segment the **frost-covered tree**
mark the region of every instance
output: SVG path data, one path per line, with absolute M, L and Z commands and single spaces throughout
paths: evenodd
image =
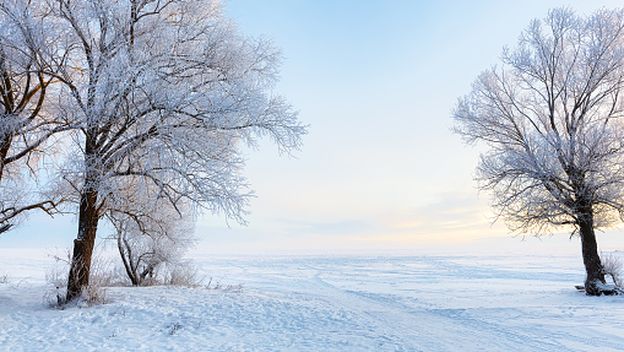
M 54 70 L 53 66 L 45 64 L 40 58 L 46 51 L 55 50 L 53 31 L 46 27 L 37 12 L 36 6 L 30 2 L 14 0 L 0 2 L 0 233 L 7 231 L 27 211 L 37 209 L 53 214 L 61 199 L 50 198 L 39 191 L 35 184 L 38 166 L 52 136 L 68 129 L 66 122 L 62 117 L 51 113 L 46 100 L 53 79 L 45 72 Z
M 580 237 L 586 273 L 585 290 L 590 295 L 604 294 L 604 273 L 598 252 L 595 230 L 615 224 L 624 214 L 624 24 L 624 11 L 603 9 L 587 17 L 576 16 L 570 9 L 555 9 L 543 20 L 534 20 L 521 36 L 517 48 L 504 51 L 502 66 L 483 72 L 473 85 L 472 92 L 460 101 L 453 115 L 456 122 L 456 131 L 469 142 L 483 142 L 487 147 L 478 167 L 477 177 L 482 188 L 492 192 L 495 207 L 512 229 L 540 234 L 571 226 Z
M 113 213 L 114 218 L 110 220 L 116 228 L 115 238 L 120 256 L 122 260 L 125 272 L 133 286 L 149 285 L 164 280 L 165 270 L 172 270 L 177 266 L 184 265 L 183 256 L 195 242 L 192 230 L 192 222 L 171 211 L 160 218 L 138 219 L 127 214 Z M 162 207 L 158 210 L 170 209 Z
M 281 97 L 272 95 L 272 87 L 277 77 L 278 51 L 268 42 L 248 38 L 238 33 L 221 12 L 219 2 L 210 0 L 122 0 L 100 1 L 47 0 L 50 19 L 57 21 L 71 50 L 61 72 L 55 76 L 66 88 L 59 99 L 72 122 L 80 126 L 74 135 L 76 145 L 62 172 L 62 179 L 79 208 L 77 237 L 75 241 L 67 293 L 67 300 L 74 299 L 88 283 L 90 263 L 99 220 L 124 197 L 126 185 L 157 187 L 160 199 L 166 199 L 175 209 L 182 200 L 194 203 L 242 222 L 250 190 L 241 174 L 243 163 L 240 153 L 241 143 L 255 144 L 257 137 L 270 136 L 284 152 L 298 147 L 305 128 L 297 119 L 297 115 Z
M 106 217 L 111 223 L 115 230 L 114 238 L 126 273 L 133 286 L 139 286 L 148 285 L 164 279 L 164 270 L 172 270 L 178 266 L 186 265 L 182 258 L 185 253 L 195 242 L 194 232 L 195 214 L 192 203 L 187 202 L 181 202 L 174 207 L 166 198 L 158 198 L 159 189 L 155 187 L 144 188 L 137 185 L 127 185 L 127 196 L 119 200 L 124 202 L 109 207 Z

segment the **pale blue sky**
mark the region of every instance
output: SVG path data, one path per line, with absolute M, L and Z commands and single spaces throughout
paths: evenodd
M 430 1 L 230 0 L 225 2 L 226 12 L 247 35 L 270 37 L 282 50 L 284 58 L 278 90 L 300 111 L 300 118 L 311 127 L 302 149 L 294 158 L 281 157 L 270 143 L 263 143 L 258 151 L 250 151 L 246 174 L 258 197 L 251 202 L 249 226 L 227 225 L 221 217 L 204 216 L 198 226 L 198 235 L 203 239 L 199 246 L 207 251 L 228 253 L 297 252 L 323 252 L 328 248 L 347 251 L 419 248 L 428 244 L 456 245 L 494 236 L 507 236 L 504 224 L 490 225 L 492 215 L 486 194 L 479 195 L 472 179 L 479 150 L 465 146 L 450 131 L 450 113 L 458 97 L 466 93 L 479 72 L 497 63 L 503 46 L 514 45 L 521 31 L 532 18 L 541 17 L 552 7 L 569 6 L 583 13 L 604 6 L 611 7 L 622 6 L 621 1 Z M 39 216 L 34 216 L 17 230 L 0 237 L 0 246 L 69 246 L 76 230 L 73 216 L 51 221 Z

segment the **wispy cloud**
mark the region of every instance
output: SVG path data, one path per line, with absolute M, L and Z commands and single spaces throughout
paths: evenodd
M 411 209 L 407 214 L 403 213 L 398 219 L 394 219 L 394 223 L 391 225 L 395 231 L 408 232 L 415 234 L 423 234 L 457 232 L 471 232 L 475 230 L 482 230 L 492 228 L 492 223 L 491 212 L 483 201 L 479 200 L 475 195 L 449 194 L 441 195 L 440 199 L 431 203 Z

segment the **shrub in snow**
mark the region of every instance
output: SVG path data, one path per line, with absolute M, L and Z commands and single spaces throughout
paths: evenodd
M 622 288 L 623 281 L 624 277 L 624 273 L 623 271 L 624 267 L 624 263 L 621 258 L 614 253 L 602 253 L 601 257 L 603 268 L 604 274 L 612 278 L 613 284 L 617 287 Z
M 195 287 L 200 286 L 202 281 L 199 275 L 197 268 L 189 261 L 182 261 L 172 265 L 170 265 L 165 268 L 163 276 L 163 284 L 168 285 L 174 286 L 178 286 Z
M 91 279 L 89 285 L 83 289 L 81 294 L 75 302 L 78 306 L 88 306 L 105 303 L 108 301 L 105 287 L 110 286 L 118 281 L 115 274 L 111 270 L 111 261 L 96 253 L 93 259 L 91 271 Z M 44 295 L 44 299 L 49 306 L 57 308 L 62 308 L 68 303 L 66 299 L 66 290 L 71 260 L 71 255 L 69 249 L 63 256 L 57 255 L 53 256 L 55 263 L 46 274 L 46 279 L 51 289 Z

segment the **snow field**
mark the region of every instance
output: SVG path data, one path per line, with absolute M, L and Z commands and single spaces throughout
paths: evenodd
M 130 288 L 116 287 L 106 289 L 109 303 L 86 308 L 74 307 L 60 310 L 48 309 L 42 297 L 48 288 L 35 268 L 18 262 L 2 263 L 1 269 L 9 274 L 8 283 L 0 284 L 0 351 L 11 351 L 354 351 L 584 351 L 588 350 L 619 351 L 624 350 L 624 297 L 588 297 L 575 291 L 573 286 L 583 281 L 583 268 L 578 257 L 548 257 L 422 256 L 418 257 L 319 257 L 259 259 L 255 258 L 197 258 L 203 274 L 222 284 L 221 289 L 161 287 Z

